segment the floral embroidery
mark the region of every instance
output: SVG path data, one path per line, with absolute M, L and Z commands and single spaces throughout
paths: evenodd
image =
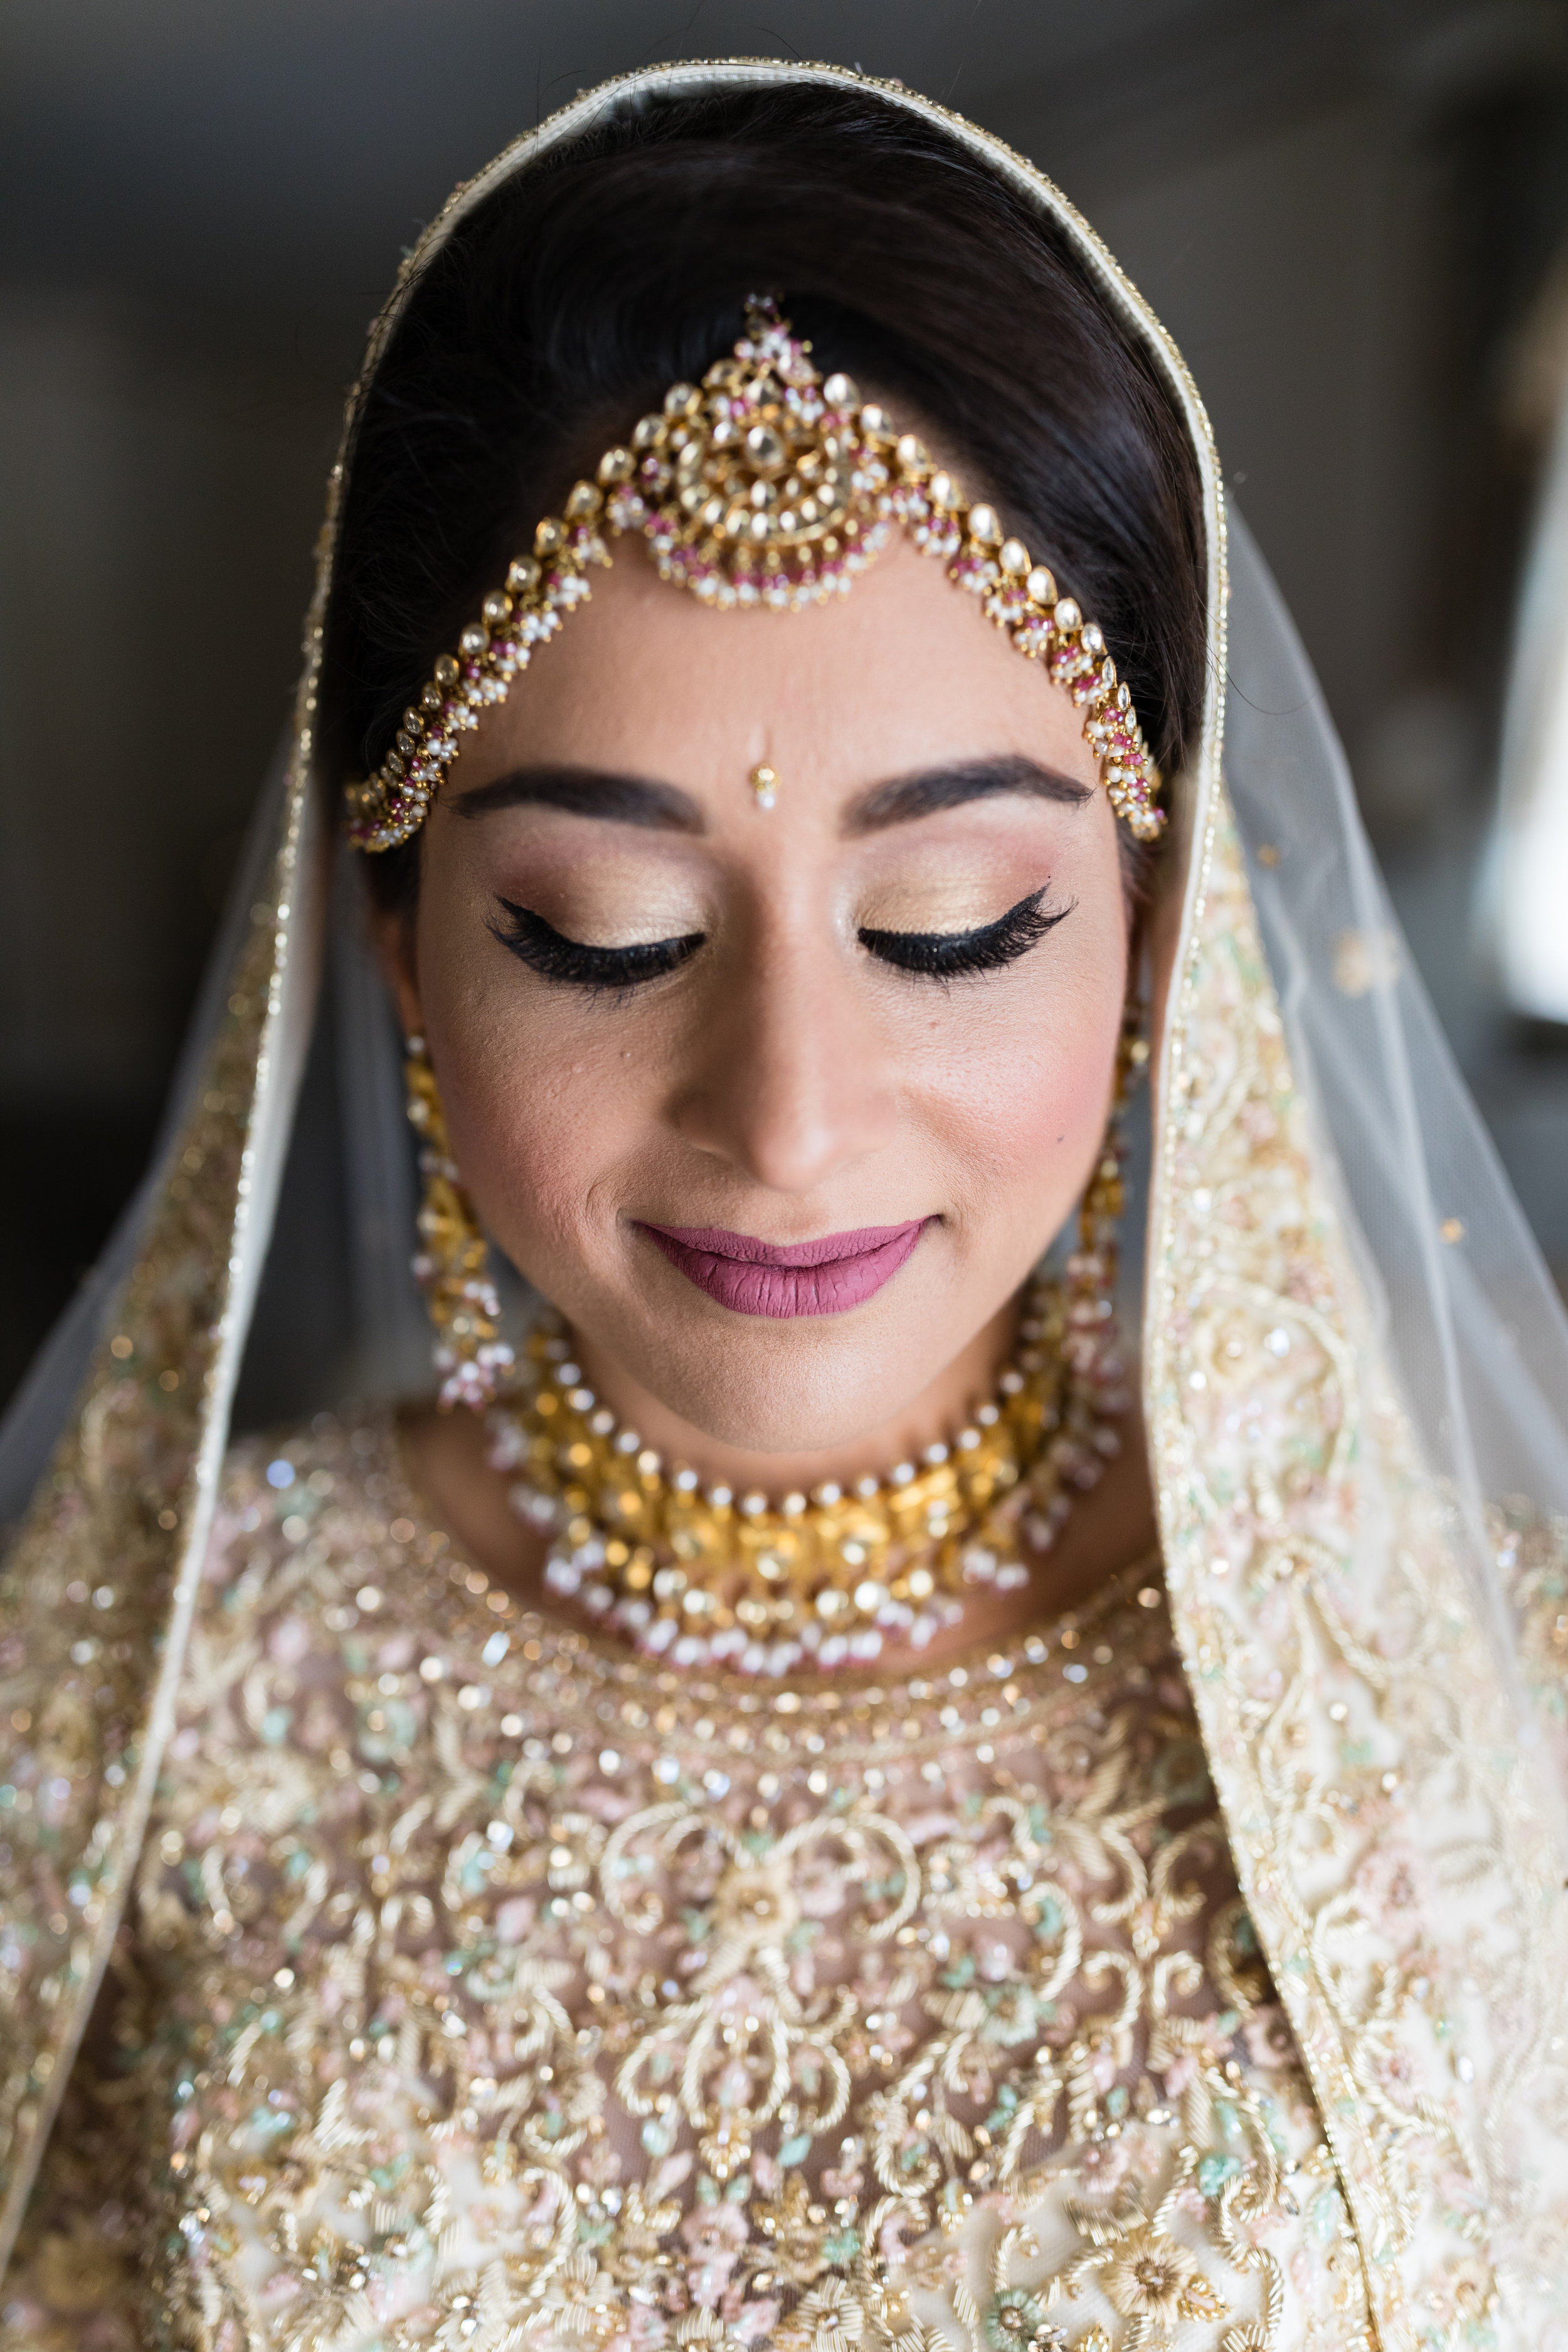
M 1179 2321 L 1222 2318 L 1226 2307 L 1199 2269 L 1193 2256 L 1165 2232 L 1160 2222 L 1134 2209 L 1129 2215 L 1115 2219 L 1086 2215 L 1081 2225 L 1094 2250 L 1078 2258 L 1068 2278 L 1099 2271 L 1109 2299 L 1118 2312 L 1133 2323 L 1127 2336 L 1130 2347 L 1168 2344 L 1172 2327 Z
M 375 1428 L 326 1429 L 235 1467 L 144 1862 L 101 2112 L 125 2209 L 161 2216 L 145 2339 L 205 2352 L 652 2352 L 778 2346 L 785 2352 L 971 2352 L 1302 2344 L 1308 2302 L 1341 2314 L 1347 2346 L 1363 2323 L 1356 2265 L 1310 2097 L 1236 1890 L 1157 1589 L 1113 1590 L 1100 1615 L 901 1684 L 769 1692 L 648 1670 L 538 1620 L 491 1617 L 481 1585 L 416 1523 Z M 39 2226 L 80 2217 L 50 2176 Z
M 1282 2015 L 1243 2019 L 1249 2063 L 1267 2073 L 1272 2040 L 1290 2064 L 1304 2055 L 1322 2109 L 1336 2117 L 1336 2153 L 1363 2250 L 1382 2337 L 1401 2344 L 1450 2341 L 1453 2277 L 1487 2247 L 1478 2308 L 1490 2313 L 1506 2281 L 1510 2326 L 1533 2345 L 1557 2309 L 1568 2204 L 1563 2193 L 1565 1907 L 1538 1759 L 1524 1757 L 1463 1576 L 1446 1499 L 1424 1471 L 1311 1152 L 1228 806 L 1216 791 L 1205 875 L 1205 929 L 1182 977 L 1181 1034 L 1164 1105 L 1165 1222 L 1154 1243 L 1163 1290 L 1148 1320 L 1150 1394 L 1175 1615 L 1243 1887 L 1278 1969 Z M 1497 1538 L 1542 1664 L 1558 1633 L 1564 1533 L 1523 1509 L 1498 1514 Z

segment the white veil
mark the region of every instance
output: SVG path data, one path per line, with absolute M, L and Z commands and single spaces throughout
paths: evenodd
M 1442 1036 L 1385 898 L 1324 701 L 1266 565 L 1239 521 L 1230 526 L 1227 654 L 1225 516 L 1206 419 L 1178 354 L 1094 236 L 1053 188 L 996 142 L 910 93 L 876 85 L 883 99 L 943 130 L 1055 222 L 1163 371 L 1187 418 L 1208 501 L 1212 666 L 1203 751 L 1193 779 L 1178 989 L 1167 1021 L 1152 1194 L 1146 1384 L 1152 1444 L 1179 1425 L 1171 1237 L 1185 1229 L 1171 1045 L 1200 942 L 1212 951 L 1216 923 L 1259 926 L 1319 1191 L 1329 1202 L 1360 1297 L 1346 1323 L 1415 1449 L 1407 1481 L 1435 1499 L 1470 1591 L 1469 1615 L 1489 1629 L 1505 1662 L 1515 1739 L 1531 1737 L 1513 1671 L 1512 1603 L 1490 1515 L 1511 1497 L 1516 1513 L 1568 1514 L 1568 1320 Z M 247 1380 L 271 1317 L 270 1371 L 251 1385 L 268 1414 L 310 1412 L 345 1391 L 397 1393 L 428 1387 L 427 1346 L 412 1276 L 414 1182 L 393 1019 L 364 944 L 361 877 L 345 866 L 322 887 L 340 780 L 317 772 L 311 726 L 323 571 L 292 751 L 262 794 L 250 845 L 201 996 L 154 1164 L 94 1273 L 50 1339 L 0 1433 L 0 1513 L 38 1497 L 16 1555 L 42 1588 L 48 1583 L 53 1497 L 71 1475 L 72 1449 L 116 1374 L 102 1347 L 163 1239 L 202 1106 L 232 1098 L 244 1137 L 243 1170 L 203 1246 L 215 1252 L 213 1354 L 177 1442 L 160 1433 L 164 1474 L 195 1500 L 160 1555 L 174 1634 L 147 1651 L 163 1656 L 136 1786 L 121 1830 L 128 1852 L 139 1839 L 206 1525 L 253 1303 L 260 1293 Z M 661 68 L 585 96 L 478 176 L 429 232 L 416 263 L 505 177 L 648 96 L 796 80 L 857 81 L 833 68 L 732 64 Z M 1205 1593 L 1197 1519 L 1166 1518 L 1172 1600 L 1195 1673 L 1205 1634 L 1241 1597 Z M 1336 2057 L 1303 2007 L 1291 2010 L 1333 2130 Z M 9 2213 L 17 2215 L 57 2087 L 38 2099 L 9 2185 Z M 237 1053 L 235 1023 L 245 1030 L 248 1090 L 214 1096 L 215 1058 Z M 1229 793 L 1252 896 L 1225 896 Z M 72 2032 L 54 1994 L 45 2083 L 67 2071 Z M 89 2002 L 113 1921 L 72 1979 L 75 2014 Z M 1239 1838 L 1243 1887 L 1263 1930 L 1270 1898 Z M 289 1318 L 311 1300 L 310 1341 L 289 1353 Z M 1336 2144 L 1354 2204 L 1360 2159 L 1352 2136 Z M 414 272 L 408 268 L 372 343 L 372 368 Z M 1525 2062 L 1503 2054 L 1490 2070 L 1500 2097 Z M 1364 2241 L 1376 2234 L 1375 2192 L 1355 2205 Z M 1538 2340 L 1521 2320 L 1505 2340 L 1512 2352 Z M 1563 1850 L 1538 1878 L 1563 1885 Z M 1240 1801 L 1217 1773 L 1234 1828 Z M 258 940 L 272 954 L 257 993 Z
M 1489 1506 L 1522 1496 L 1544 1512 L 1568 1513 L 1568 1317 L 1443 1034 L 1390 904 L 1357 808 L 1348 767 L 1319 687 L 1280 595 L 1250 535 L 1233 515 L 1226 774 L 1295 1071 L 1339 1178 L 1339 1206 L 1380 1340 L 1395 1372 L 1426 1464 L 1456 1504 L 1467 1535 L 1465 1552 L 1487 1622 L 1508 1643 L 1510 1618 L 1488 1529 Z
M 235 1420 L 237 1429 L 295 1420 L 347 1399 L 420 1397 L 431 1389 L 429 1325 L 411 1266 L 417 1193 L 416 1154 L 404 1108 L 399 1030 L 369 943 L 361 861 L 335 851 L 322 985 L 289 1074 L 291 1101 L 276 1111 L 288 1143 L 247 1348 L 239 1366 Z M 197 1099 L 230 990 L 231 975 L 275 850 L 288 765 L 286 745 L 264 783 L 193 1011 L 148 1169 L 96 1261 L 47 1337 L 0 1421 L 0 1528 L 19 1521 L 70 1419 L 95 1351 L 108 1334 Z M 301 1303 L 309 1299 L 311 1347 L 290 1346 Z M 321 1282 L 323 1260 L 337 1277 Z M 514 1278 L 508 1297 L 522 1299 Z

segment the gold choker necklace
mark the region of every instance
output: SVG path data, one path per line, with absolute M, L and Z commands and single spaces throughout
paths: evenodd
M 962 1594 L 982 1587 L 1005 1591 L 1028 1580 L 1016 1537 L 1044 1550 L 1070 1510 L 1072 1490 L 1092 1487 L 1121 1444 L 1112 1423 L 1129 1405 L 1110 1302 L 1115 1265 L 1108 1225 L 1085 1215 L 1086 1245 L 1068 1258 L 1062 1283 L 1036 1278 L 1026 1296 L 1017 1354 L 988 1401 L 952 1438 L 878 1478 L 771 1498 L 702 1482 L 692 1469 L 667 1465 L 587 1388 L 563 1326 L 541 1326 L 527 1342 L 518 1391 L 490 1411 L 491 1465 L 509 1477 L 511 1505 L 531 1527 L 552 1536 L 545 1584 L 631 1637 L 641 1650 L 683 1666 L 716 1662 L 757 1674 L 870 1662 L 890 1636 L 921 1646 L 962 1615 Z M 1102 1199 L 1118 1176 L 1110 1158 L 1095 1180 Z

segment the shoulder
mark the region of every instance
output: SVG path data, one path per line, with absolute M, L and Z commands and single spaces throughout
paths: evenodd
M 406 1503 L 395 1423 L 388 1408 L 331 1415 L 236 1443 L 225 1462 L 204 1570 L 202 1619 L 252 1620 L 278 1601 L 280 1588 L 308 1572 L 318 1587 L 399 1539 Z
M 290 1722 L 307 1702 L 315 1706 L 326 1748 L 342 1742 L 338 1716 L 351 1684 L 366 1671 L 367 1636 L 393 1612 L 391 1602 L 437 1538 L 416 1529 L 401 1468 L 397 1427 L 389 1410 L 327 1416 L 237 1443 L 225 1464 L 194 1622 L 184 1656 L 170 1759 L 185 1770 L 200 1754 L 228 1769 L 233 1759 L 267 1750 L 281 1756 Z

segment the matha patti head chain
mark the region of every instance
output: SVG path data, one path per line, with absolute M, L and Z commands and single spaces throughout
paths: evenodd
M 899 525 L 982 603 L 984 614 L 1084 710 L 1083 730 L 1111 806 L 1139 840 L 1154 840 L 1163 829 L 1159 774 L 1102 635 L 984 502 L 970 504 L 955 478 L 840 372 L 823 378 L 771 297 L 749 302 L 746 332 L 698 385 L 679 383 L 569 494 L 561 515 L 538 523 L 531 553 L 519 557 L 403 717 L 392 749 L 373 776 L 346 787 L 349 839 L 363 851 L 385 852 L 414 836 L 484 709 L 505 700 L 514 680 L 590 593 L 589 570 L 611 562 L 606 540 L 635 531 L 645 537 L 660 573 L 715 608 L 799 608 L 845 593 Z M 772 805 L 760 768 L 752 778 L 759 806 Z

